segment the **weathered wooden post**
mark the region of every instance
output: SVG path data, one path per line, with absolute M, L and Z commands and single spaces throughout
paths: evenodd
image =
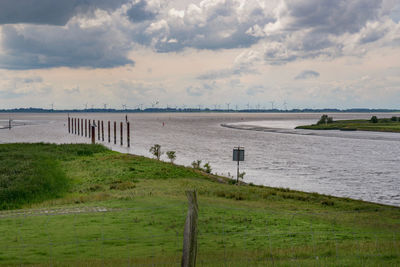
M 78 128 L 76 126 L 77 122 L 75 117 L 74 120 L 74 134 L 78 133 L 77 132 L 76 128 Z
M 184 228 L 183 248 L 183 252 L 181 264 L 182 267 L 192 267 L 196 266 L 197 246 L 197 235 L 198 231 L 197 230 L 198 212 L 197 195 L 195 190 L 191 191 L 185 191 L 188 199 L 188 211 Z
M 124 123 L 120 122 L 120 144 L 122 147 L 123 143 L 123 124 Z
M 110 135 L 110 121 L 108 121 L 108 142 L 109 144 L 111 140 Z
M 100 127 L 101 129 L 100 124 L 100 120 L 98 120 L 98 125 L 97 123 L 98 132 L 97 130 L 98 134 L 98 139 L 100 142 Z
M 95 144 L 95 125 L 92 125 L 91 128 L 91 143 L 94 144 Z
M 70 133 L 70 117 L 68 117 L 68 133 Z
M 81 119 L 81 136 L 83 136 L 83 119 Z
M 88 123 L 88 127 L 89 129 L 88 133 L 88 137 L 91 138 L 91 121 L 89 118 Z
M 77 134 L 80 135 L 80 120 L 78 117 L 77 122 L 78 125 Z
M 87 119 L 85 119 L 85 137 L 87 137 Z
M 102 120 L 101 122 L 101 126 L 102 130 L 101 128 L 102 132 L 102 140 L 104 143 L 104 124 Z
M 116 123 L 114 120 L 114 144 L 116 144 Z
M 130 124 L 131 123 L 127 122 L 127 147 L 130 147 Z

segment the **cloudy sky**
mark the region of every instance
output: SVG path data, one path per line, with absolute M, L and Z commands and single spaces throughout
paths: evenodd
M 55 108 L 104 107 L 121 108 L 124 104 L 129 108 L 148 107 L 158 102 L 157 106 L 213 107 L 218 104 L 225 109 L 230 102 L 230 108 L 261 107 L 270 108 L 272 100 L 276 108 L 290 108 L 400 108 L 400 0 L 229 0 L 56 0 L 0 0 L 0 108 L 31 107 L 49 108 L 53 102 Z

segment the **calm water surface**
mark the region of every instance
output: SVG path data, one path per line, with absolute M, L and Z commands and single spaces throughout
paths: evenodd
M 321 114 L 194 114 L 128 114 L 128 118 L 131 123 L 131 148 L 105 144 L 115 150 L 128 153 L 150 156 L 149 148 L 156 143 L 160 144 L 163 151 L 172 150 L 176 151 L 178 164 L 189 165 L 194 160 L 201 159 L 204 163 L 209 161 L 214 173 L 227 175 L 236 173 L 236 164 L 232 160 L 232 148 L 238 145 L 245 146 L 246 161 L 241 164 L 241 169 L 246 172 L 245 181 L 265 185 L 353 198 L 400 206 L 400 134 L 394 133 L 323 131 L 294 130 L 294 126 L 316 122 Z M 42 142 L 63 143 L 90 142 L 87 138 L 71 135 L 67 131 L 67 114 L 0 114 L 0 143 L 19 142 Z M 69 114 L 73 117 L 108 120 L 120 122 L 125 120 L 125 114 L 93 113 Z M 336 119 L 361 118 L 370 118 L 372 114 L 352 114 L 330 114 Z M 1 128 L 8 125 L 8 118 L 12 118 L 14 127 L 10 130 Z M 400 116 L 400 114 L 373 114 L 381 117 Z M 235 128 L 222 127 L 222 124 Z

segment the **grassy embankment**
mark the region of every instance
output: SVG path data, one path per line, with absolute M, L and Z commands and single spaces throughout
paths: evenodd
M 198 265 L 221 266 L 278 265 L 308 265 L 379 266 L 400 264 L 400 208 L 279 188 L 244 185 L 240 186 L 230 185 L 227 179 L 206 174 L 192 169 L 138 156 L 128 155 L 110 151 L 101 146 L 80 145 L 16 144 L 0 145 L 0 201 L 2 209 L 21 208 L 27 213 L 45 209 L 71 210 L 84 207 L 100 207 L 108 209 L 121 209 L 111 212 L 58 214 L 35 216 L 13 216 L 14 211 L 5 210 L 0 213 L 0 265 L 33 264 L 40 266 L 49 265 L 115 266 L 133 264 L 163 264 L 173 266 L 179 265 L 181 253 L 183 227 L 187 206 L 184 192 L 188 189 L 197 189 L 199 202 L 199 212 Z
M 371 122 L 371 120 L 337 120 L 330 123 L 325 123 L 309 125 L 299 126 L 295 128 L 298 129 L 322 130 L 345 130 L 349 131 L 353 130 L 368 131 L 393 132 L 400 132 L 400 120 L 394 120 L 386 118 L 381 118 L 375 123 Z

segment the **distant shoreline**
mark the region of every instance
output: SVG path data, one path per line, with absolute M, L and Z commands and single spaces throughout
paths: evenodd
M 228 109 L 212 109 L 204 108 L 206 109 L 186 108 L 183 109 L 179 108 L 157 108 L 135 109 L 64 109 L 60 110 L 54 109 L 30 108 L 17 108 L 13 109 L 4 109 L 0 110 L 0 113 L 324 113 L 322 112 L 329 113 L 393 113 L 400 112 L 400 110 L 392 109 L 364 109 L 360 108 L 352 109 L 296 109 L 289 110 L 271 109 L 242 109 L 238 110 Z

